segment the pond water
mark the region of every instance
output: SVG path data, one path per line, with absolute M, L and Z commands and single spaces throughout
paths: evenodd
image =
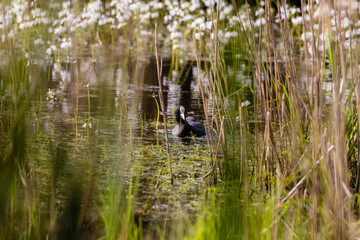
M 206 138 L 184 139 L 172 136 L 171 131 L 174 126 L 173 111 L 176 106 L 183 105 L 189 114 L 204 122 L 204 117 L 201 96 L 196 79 L 198 70 L 195 61 L 186 61 L 180 65 L 178 70 L 174 70 L 170 59 L 163 58 L 163 84 L 165 105 L 168 122 L 169 140 L 174 180 L 174 184 L 170 185 L 162 113 L 159 109 L 158 87 L 155 58 L 151 55 L 139 57 L 134 54 L 123 54 L 121 49 L 99 48 L 95 49 L 93 58 L 91 52 L 83 52 L 61 61 L 53 57 L 31 62 L 24 60 L 4 61 L 1 67 L 2 102 L 1 129 L 2 134 L 1 151 L 7 153 L 18 150 L 10 149 L 13 144 L 23 152 L 16 158 L 27 171 L 25 179 L 31 186 L 26 190 L 19 181 L 14 180 L 19 192 L 31 190 L 29 198 L 36 199 L 36 206 L 34 211 L 39 212 L 43 219 L 49 219 L 56 215 L 56 227 L 60 237 L 69 237 L 74 231 L 74 223 L 80 223 L 85 236 L 99 237 L 103 234 L 104 222 L 102 215 L 107 203 L 114 201 L 118 204 L 128 204 L 131 196 L 134 206 L 135 218 L 137 222 L 141 217 L 145 235 L 156 236 L 158 226 L 166 230 L 167 222 L 175 220 L 183 213 L 194 214 L 204 198 L 205 189 L 209 182 L 205 176 L 211 169 L 209 153 Z M 11 73 L 11 64 L 29 69 L 29 82 L 25 84 L 20 81 L 14 84 L 18 89 L 8 93 Z M 20 130 L 14 134 L 14 124 Z
M 195 218 L 213 184 L 208 174 L 211 170 L 210 150 L 206 138 L 185 139 L 172 136 L 171 131 L 175 124 L 173 113 L 176 106 L 183 105 L 189 115 L 196 117 L 198 121 L 205 122 L 204 108 L 197 78 L 199 72 L 195 61 L 190 57 L 176 66 L 170 57 L 163 53 L 162 82 L 163 86 L 174 184 L 170 183 L 162 113 L 159 106 L 158 85 L 155 57 L 151 54 L 141 54 L 126 50 L 121 46 L 106 47 L 99 46 L 86 50 L 73 49 L 69 56 L 37 56 L 34 52 L 30 62 L 25 56 L 4 58 L 0 65 L 1 117 L 1 134 L 0 147 L 3 160 L 9 155 L 14 162 L 2 164 L 13 171 L 2 176 L 8 183 L 11 178 L 17 192 L 14 199 L 21 205 L 30 200 L 35 203 L 32 209 L 39 214 L 44 231 L 49 231 L 62 238 L 68 238 L 78 234 L 85 239 L 103 237 L 115 214 L 123 217 L 130 208 L 135 222 L 143 231 L 144 237 L 155 238 L 174 231 L 180 219 Z M 228 53 L 226 70 L 231 92 L 235 93 L 245 85 L 254 86 L 247 61 L 236 60 Z M 243 100 L 252 101 L 253 97 L 251 91 L 245 89 L 242 93 Z M 229 148 L 235 155 L 239 148 L 230 144 Z M 250 132 L 254 133 L 254 121 L 250 121 Z M 25 174 L 17 178 L 18 167 Z M 211 103 L 207 107 L 211 114 Z M 24 200 L 16 196 L 26 196 Z

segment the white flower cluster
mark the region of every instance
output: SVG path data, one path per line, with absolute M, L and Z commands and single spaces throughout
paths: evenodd
M 47 54 L 50 55 L 56 52 L 57 51 L 57 47 L 55 45 L 51 45 L 46 51 Z
M 143 2 L 138 0 L 113 0 L 109 2 L 105 2 L 100 0 L 93 0 L 84 5 L 80 13 L 74 8 L 74 4 L 70 0 L 60 3 L 50 0 L 49 5 L 52 11 L 57 11 L 56 17 L 50 20 L 48 12 L 36 7 L 36 0 L 14 0 L 10 5 L 4 6 L 5 10 L 5 16 L 0 15 L 0 29 L 7 29 L 7 36 L 14 37 L 18 34 L 19 30 L 31 28 L 40 24 L 46 24 L 49 33 L 55 35 L 54 42 L 46 44 L 53 44 L 59 49 L 63 49 L 67 50 L 71 49 L 72 38 L 75 32 L 80 31 L 82 34 L 95 33 L 102 27 L 110 27 L 110 29 L 121 29 L 129 23 L 133 24 L 134 32 L 140 35 L 139 40 L 144 39 L 148 42 L 148 37 L 153 35 L 152 25 L 156 22 L 163 22 L 168 32 L 166 40 L 170 40 L 174 50 L 179 48 L 184 41 L 191 40 L 193 35 L 197 39 L 206 36 L 214 37 L 213 29 L 217 29 L 218 21 L 222 21 L 229 22 L 233 15 L 234 8 L 225 1 L 199 0 L 182 0 L 176 1 L 166 0 L 162 1 L 158 0 L 152 0 L 147 2 Z M 232 18 L 232 24 L 228 25 L 224 23 L 225 29 L 218 31 L 218 40 L 238 37 L 234 27 L 236 23 Z M 34 40 L 35 45 L 41 45 L 46 43 L 40 35 Z M 54 53 L 54 46 L 47 49 L 48 54 Z M 216 19 L 217 15 L 217 11 L 219 11 L 219 19 Z M 0 37 L 4 41 L 4 34 Z
M 344 43 L 344 47 L 349 50 L 350 46 L 354 49 L 358 48 L 358 41 L 360 34 L 360 20 L 354 20 L 353 16 L 360 14 L 360 4 L 356 1 L 342 1 L 340 5 L 336 6 L 337 9 L 325 3 L 323 3 L 315 7 L 313 29 L 317 30 L 317 34 L 320 40 L 315 42 L 316 46 L 320 51 L 324 51 L 324 45 L 326 45 L 328 41 L 329 37 L 335 38 L 336 40 L 345 39 Z M 311 36 L 313 35 L 308 32 L 304 32 L 306 33 L 302 33 L 302 39 L 312 40 Z M 308 50 L 311 55 L 313 49 L 312 45 L 314 41 L 309 41 L 308 46 Z M 305 21 L 309 21 L 310 19 L 308 12 L 305 16 Z M 322 25 L 323 26 L 320 30 L 318 25 Z M 349 43 L 352 41 L 352 44 Z
M 342 38 L 341 34 L 344 34 L 345 39 L 345 48 L 351 47 L 356 48 L 358 39 L 360 35 L 360 20 L 354 21 L 353 22 L 354 16 L 360 14 L 360 2 L 354 0 L 342 1 L 335 6 L 332 6 L 324 1 L 316 1 L 311 10 L 309 5 L 307 5 L 302 13 L 300 8 L 293 7 L 287 4 L 279 6 L 279 11 L 274 15 L 275 23 L 279 24 L 285 20 L 290 22 L 293 28 L 297 28 L 301 40 L 306 42 L 305 46 L 309 54 L 312 54 L 314 47 L 311 45 L 316 44 L 316 50 L 325 51 L 324 47 L 327 43 L 327 40 L 330 36 L 340 40 Z M 263 27 L 266 23 L 264 2 L 260 0 L 260 7 L 256 9 L 254 13 L 255 18 L 251 20 L 255 29 Z M 250 21 L 248 21 L 244 13 L 239 14 L 243 25 L 246 29 L 252 27 L 245 24 Z M 234 16 L 229 22 L 231 24 L 236 24 L 237 20 Z M 302 32 L 303 28 L 299 26 L 305 22 L 307 31 Z M 274 10 L 270 9 L 270 15 L 274 14 Z M 312 15 L 312 26 L 310 26 L 311 13 Z M 350 45 L 350 39 L 356 40 Z
M 114 20 L 109 21 L 109 20 L 106 21 L 110 23 L 111 28 L 116 29 L 120 29 L 125 26 L 127 22 L 136 12 L 139 8 L 139 4 L 140 5 L 137 1 L 133 0 L 124 0 L 120 1 L 112 0 L 107 8 L 107 13 L 110 15 L 105 17 L 106 18 L 110 17 Z
M 47 12 L 43 11 L 39 8 L 35 7 L 34 2 L 25 0 L 13 0 L 10 5 L 5 5 L 0 4 L 0 9 L 2 10 L 0 13 L 0 33 L 2 32 L 1 30 L 7 30 L 7 36 L 11 38 L 15 37 L 19 32 L 42 24 L 48 25 L 51 22 L 47 16 Z M 4 35 L 2 35 L 0 39 L 4 40 Z
M 75 12 L 70 1 L 66 1 L 62 3 L 61 7 L 62 7 L 58 14 L 59 18 L 53 21 L 54 30 L 54 34 L 60 36 L 64 35 L 65 36 L 70 33 L 72 33 L 79 29 L 87 29 L 88 27 L 92 27 L 101 20 L 102 2 L 97 0 L 87 4 L 84 8 L 82 13 L 79 15 L 75 14 Z M 61 42 L 65 42 L 62 39 Z
M 225 29 L 217 31 L 217 38 L 219 41 L 228 40 L 234 37 L 237 37 L 237 33 L 234 30 L 235 26 L 238 21 L 234 19 L 233 7 L 225 1 L 197 0 L 189 0 L 191 1 L 182 0 L 178 2 L 175 1 L 165 0 L 165 7 L 167 8 L 165 12 L 164 21 L 170 34 L 170 39 L 172 42 L 173 49 L 178 48 L 180 43 L 186 40 L 191 40 L 192 35 L 187 33 L 193 32 L 196 40 L 198 40 L 202 37 L 207 36 L 214 40 L 214 29 L 217 29 L 217 24 L 224 22 Z M 218 19 L 216 18 L 217 14 L 216 14 L 219 10 L 219 15 Z M 225 24 L 230 22 L 230 24 Z
M 130 0 L 113 0 L 109 1 L 93 0 L 83 6 L 80 12 L 70 0 L 64 1 L 61 4 L 52 0 L 48 5 L 57 15 L 50 20 L 49 11 L 45 11 L 39 8 L 35 0 L 14 0 L 8 5 L 0 5 L 1 9 L 6 10 L 0 12 L 0 40 L 4 41 L 6 37 L 17 39 L 18 34 L 39 25 L 45 25 L 52 36 L 52 42 L 45 42 L 43 36 L 35 36 L 33 40 L 35 45 L 39 46 L 47 44 L 47 54 L 51 54 L 59 49 L 69 51 L 74 41 L 75 32 L 81 32 L 80 36 L 85 38 L 92 33 L 92 37 L 96 36 L 98 43 L 102 44 L 97 33 L 103 28 L 112 31 L 122 30 L 131 23 L 131 29 L 139 42 L 145 41 L 149 43 L 149 37 L 153 36 L 153 26 L 157 23 L 165 28 L 159 31 L 162 36 L 161 40 L 170 42 L 173 50 L 183 47 L 184 43 L 191 41 L 193 37 L 197 40 L 203 39 L 207 41 L 215 38 L 222 43 L 238 37 L 239 29 L 249 30 L 265 29 L 267 14 L 265 14 L 265 2 L 260 0 L 258 9 L 248 9 L 244 4 L 236 14 L 232 5 L 223 0 L 216 1 L 210 0 L 180 0 L 176 1 L 166 0 L 152 0 L 148 1 Z M 336 33 L 343 32 L 347 42 L 353 36 L 360 36 L 360 21 L 355 21 L 350 17 L 360 13 L 359 2 L 352 0 L 344 1 L 335 9 L 324 2 L 319 1 L 314 6 L 313 18 L 314 16 L 313 26 L 303 33 L 300 25 L 304 22 L 308 25 L 310 21 L 310 8 L 306 6 L 303 14 L 300 9 L 287 4 L 279 6 L 279 11 L 270 10 L 270 14 L 277 24 L 286 20 L 295 28 L 297 28 L 302 40 L 306 40 L 310 45 L 313 34 L 309 31 L 322 31 L 315 34 L 324 42 L 330 33 L 325 31 L 321 24 L 327 24 L 327 28 Z M 328 22 L 321 20 L 325 14 L 329 18 Z M 339 35 L 332 33 L 330 35 L 340 39 Z M 255 36 L 260 36 L 256 32 Z M 308 49 L 312 48 L 309 44 Z

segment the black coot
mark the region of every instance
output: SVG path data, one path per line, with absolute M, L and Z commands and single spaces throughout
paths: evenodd
M 185 108 L 182 106 L 178 106 L 175 110 L 174 114 L 177 124 L 174 128 L 172 132 L 173 136 L 184 137 L 193 136 L 200 137 L 206 135 L 205 126 L 201 123 L 196 121 L 194 117 L 189 117 L 185 118 Z

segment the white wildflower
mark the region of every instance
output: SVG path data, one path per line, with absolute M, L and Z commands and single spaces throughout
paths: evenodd
M 150 31 L 145 30 L 141 30 L 140 33 L 141 36 L 144 37 L 148 37 L 152 35 L 152 32 Z
M 210 31 L 211 30 L 213 25 L 216 26 L 216 20 L 212 20 L 214 21 L 207 21 L 206 24 L 206 29 Z
M 347 28 L 349 26 L 350 22 L 348 18 L 346 16 L 341 22 L 341 27 L 343 28 Z
M 193 21 L 191 27 L 192 25 L 192 28 L 196 29 L 200 29 L 200 31 L 204 31 L 206 30 L 206 26 L 204 18 L 198 18 Z
M 190 12 L 194 12 L 195 11 L 201 7 L 200 1 L 198 0 L 192 0 L 189 9 Z
M 194 36 L 196 40 L 199 40 L 201 37 L 202 36 L 205 34 L 202 32 L 197 32 L 199 33 L 195 33 Z
M 181 2 L 180 7 L 184 10 L 185 10 L 189 9 L 190 5 L 190 3 L 188 2 Z
M 351 31 L 349 30 L 348 29 L 345 33 L 345 38 L 349 39 L 348 38 L 350 37 Z
M 61 48 L 65 50 L 69 50 L 71 48 L 72 44 L 70 39 L 67 40 L 69 41 L 63 41 L 65 42 L 61 43 L 60 48 Z
M 186 22 L 190 21 L 194 19 L 194 16 L 189 14 L 186 15 L 182 18 L 179 20 L 182 22 Z
M 181 47 L 180 46 L 179 44 L 173 44 L 172 47 L 173 50 L 175 50 Z
M 173 32 L 170 34 L 170 38 L 171 40 L 176 39 L 180 39 L 182 37 L 182 33 L 180 32 Z
M 291 19 L 291 20 L 294 25 L 297 25 L 302 23 L 302 17 L 300 16 L 296 17 Z
M 254 27 L 259 27 L 266 24 L 266 20 L 265 19 L 261 17 L 262 18 L 257 19 L 254 24 L 256 26 Z
M 20 29 L 31 28 L 33 26 L 33 22 L 31 21 L 28 22 L 20 23 L 19 27 Z
M 356 29 L 353 30 L 353 35 L 357 35 L 356 36 L 360 35 L 360 28 Z
M 223 13 L 226 15 L 232 14 L 231 13 L 233 9 L 232 5 L 230 5 L 225 7 L 224 8 Z
M 38 40 L 37 38 L 34 42 L 35 45 L 40 45 L 44 44 L 44 42 L 40 37 Z
M 225 34 L 225 38 L 229 39 L 230 38 L 237 37 L 238 35 L 239 34 L 235 31 L 231 31 L 233 32 L 226 32 Z
M 142 3 L 144 4 L 141 4 L 139 9 L 141 13 L 142 12 L 149 12 L 150 10 L 150 6 L 148 4 Z
M 145 23 L 149 20 L 147 19 L 150 19 L 150 12 L 146 12 L 148 13 L 142 14 L 138 17 L 140 17 L 140 21 Z
M 330 21 L 331 26 L 335 26 L 336 25 L 336 21 L 335 17 L 332 17 L 332 19 Z
M 153 4 L 153 8 L 156 10 L 164 8 L 163 7 L 163 3 L 161 2 L 155 2 L 157 3 Z
M 160 17 L 159 16 L 159 12 L 153 12 L 155 13 L 151 13 L 151 17 L 152 19 Z
M 301 12 L 299 8 L 297 8 L 291 7 L 289 10 L 290 14 L 293 15 L 297 13 L 300 13 Z
M 52 53 L 57 51 L 57 47 L 55 45 L 51 45 L 46 51 L 48 55 L 51 55 Z
M 62 26 L 57 27 L 59 28 L 55 28 L 54 33 L 55 34 L 59 35 L 60 34 L 66 31 L 66 28 Z
M 302 40 L 309 39 L 313 38 L 312 37 L 312 32 L 306 32 L 302 34 L 301 37 Z
M 241 103 L 241 107 L 246 107 L 250 105 L 250 101 L 247 100 Z
M 255 11 L 255 16 L 262 16 L 265 12 L 266 11 L 262 8 L 259 8 L 259 9 Z
M 65 2 L 62 3 L 62 8 L 65 9 L 69 8 L 71 4 L 71 2 L 69 1 Z
M 350 40 L 345 40 L 344 44 L 345 48 L 345 49 L 349 49 L 350 47 Z

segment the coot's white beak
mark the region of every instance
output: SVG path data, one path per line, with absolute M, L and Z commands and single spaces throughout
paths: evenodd
M 181 106 L 180 109 L 180 115 L 183 120 L 186 121 L 185 118 L 185 108 Z
M 182 113 L 180 115 L 183 120 L 185 121 L 185 115 L 186 114 Z

